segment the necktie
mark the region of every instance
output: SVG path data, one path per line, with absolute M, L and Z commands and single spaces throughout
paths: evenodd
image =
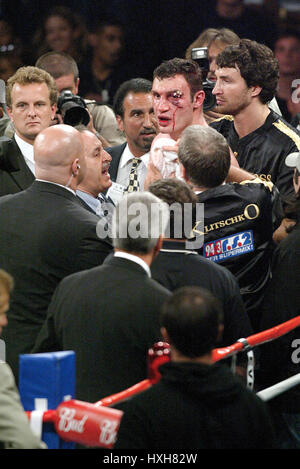
M 129 184 L 125 192 L 128 192 L 139 191 L 140 189 L 138 180 L 137 169 L 138 166 L 141 161 L 139 158 L 134 158 L 132 159 L 132 163 L 131 170 L 129 176 Z

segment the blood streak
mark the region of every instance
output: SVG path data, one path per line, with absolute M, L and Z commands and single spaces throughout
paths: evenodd
M 177 107 L 174 112 L 173 114 L 172 121 L 173 125 L 172 126 L 172 130 L 174 133 L 175 125 L 175 115 L 178 109 L 178 107 Z

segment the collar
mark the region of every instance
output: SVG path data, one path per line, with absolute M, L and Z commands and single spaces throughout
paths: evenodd
M 125 167 L 128 163 L 130 161 L 134 158 L 136 158 L 132 153 L 129 148 L 128 144 L 126 144 L 126 146 L 122 154 L 119 166 L 121 168 Z M 146 166 L 148 165 L 150 152 L 148 152 L 138 158 L 144 163 L 145 167 Z
M 271 108 L 270 111 L 264 123 L 259 127 L 243 137 L 240 138 L 236 131 L 234 124 L 233 124 L 232 128 L 234 132 L 235 137 L 238 139 L 242 142 L 247 142 L 247 141 L 252 139 L 253 135 L 254 134 L 261 135 L 265 136 L 266 132 L 270 129 L 273 123 L 278 120 L 280 116 L 278 116 Z
M 15 133 L 14 135 L 15 139 L 16 142 L 27 164 L 33 173 L 34 175 L 35 173 L 35 167 L 34 154 L 33 145 L 25 141 Z
M 40 179 L 36 179 L 36 181 L 43 182 L 50 184 L 52 184 L 63 188 L 69 191 L 74 195 L 76 196 L 76 192 L 74 191 L 70 188 L 60 184 L 50 181 Z
M 163 240 L 163 244 L 161 250 L 160 248 L 160 252 L 174 252 L 188 254 L 194 254 L 198 255 L 197 251 L 190 250 L 186 249 L 186 240 L 171 240 L 173 241 L 167 240 Z
M 82 199 L 86 204 L 90 206 L 93 211 L 96 212 L 101 202 L 98 198 L 96 198 L 92 195 L 86 192 L 80 190 L 76 190 L 76 195 Z
M 120 251 L 118 251 L 114 253 L 115 258 L 116 257 L 120 257 L 129 260 L 138 264 L 146 271 L 147 275 L 151 278 L 151 272 L 149 266 L 139 257 L 129 253 Z

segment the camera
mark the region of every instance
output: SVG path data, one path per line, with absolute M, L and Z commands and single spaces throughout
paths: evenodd
M 191 52 L 191 56 L 193 60 L 197 63 L 201 70 L 203 79 L 203 89 L 205 92 L 205 99 L 203 105 L 204 111 L 208 111 L 212 109 L 216 106 L 216 98 L 212 93 L 215 83 L 207 79 L 207 77 L 209 70 L 208 47 L 202 47 L 200 48 L 193 48 Z
M 67 124 L 73 126 L 80 125 L 78 124 L 88 125 L 90 120 L 90 116 L 85 102 L 80 96 L 75 95 L 69 90 L 63 90 L 58 98 L 57 107 L 57 112 L 62 116 L 64 124 Z

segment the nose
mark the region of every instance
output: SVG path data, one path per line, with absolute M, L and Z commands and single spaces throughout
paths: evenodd
M 221 90 L 217 79 L 214 86 L 214 87 L 212 91 L 212 94 L 215 95 L 220 94 L 221 92 Z
M 103 150 L 103 161 L 107 161 L 111 162 L 112 160 L 112 158 L 110 154 L 105 150 Z
M 143 127 L 148 128 L 154 127 L 153 126 L 153 119 L 151 115 L 149 114 L 151 113 L 145 113 L 144 116 Z
M 213 73 L 215 72 L 216 68 L 216 60 L 214 59 L 212 59 L 209 65 L 209 71 Z
M 161 96 L 158 98 L 157 99 L 157 106 L 156 106 L 158 111 L 161 112 L 165 112 L 169 110 L 169 103 L 167 99 Z
M 35 104 L 30 104 L 28 108 L 28 115 L 33 116 L 37 115 L 36 114 L 36 109 L 34 105 Z
M 5 313 L 4 313 L 0 315 L 0 333 L 1 335 L 2 328 L 6 326 L 7 326 L 8 322 L 7 317 Z

